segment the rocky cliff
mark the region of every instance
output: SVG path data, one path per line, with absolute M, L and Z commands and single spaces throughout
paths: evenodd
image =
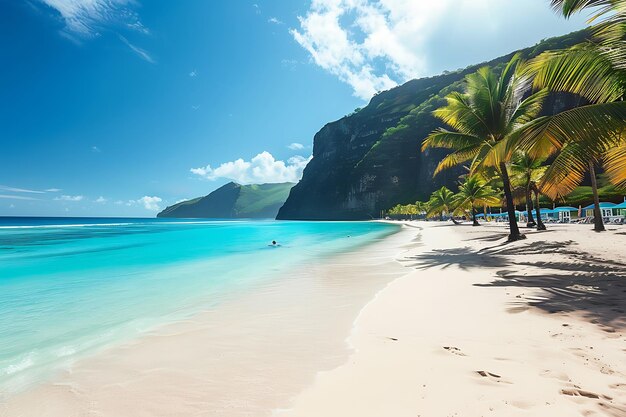
M 314 137 L 313 158 L 304 171 L 303 178 L 291 191 L 288 199 L 278 213 L 277 219 L 351 220 L 377 218 L 380 213 L 396 204 L 405 204 L 427 199 L 431 192 L 443 185 L 451 187 L 457 179 L 462 168 L 449 170 L 433 178 L 434 169 L 445 153 L 441 150 L 420 151 L 422 140 L 434 129 L 443 126 L 432 115 L 432 111 L 445 103 L 443 99 L 450 91 L 461 89 L 463 77 L 485 65 L 500 68 L 512 57 L 512 53 L 489 62 L 433 77 L 413 80 L 393 89 L 374 96 L 366 107 L 337 121 L 327 124 Z M 565 48 L 583 41 L 588 35 L 583 31 L 556 38 L 545 40 L 533 47 L 521 51 L 525 58 L 533 57 L 546 50 Z M 555 97 L 545 106 L 549 113 L 565 107 L 563 100 Z

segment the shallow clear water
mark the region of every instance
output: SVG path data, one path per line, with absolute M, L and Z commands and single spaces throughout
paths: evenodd
M 262 280 L 278 279 L 299 262 L 350 250 L 395 231 L 395 226 L 369 222 L 194 221 L 150 219 L 90 219 L 0 218 L 0 393 L 19 389 L 43 377 L 52 370 L 67 365 L 77 358 L 107 346 L 133 337 L 157 325 L 172 321 L 219 304 L 220 300 Z M 268 246 L 273 239 L 280 243 L 279 247 Z

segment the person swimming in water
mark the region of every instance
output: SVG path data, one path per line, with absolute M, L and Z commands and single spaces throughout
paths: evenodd
M 268 246 L 276 247 L 281 246 L 276 242 L 278 241 L 272 240 L 271 244 Z

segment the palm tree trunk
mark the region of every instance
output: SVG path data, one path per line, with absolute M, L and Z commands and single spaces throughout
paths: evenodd
M 520 231 L 517 222 L 510 181 L 510 180 L 505 162 L 500 162 L 499 166 L 503 182 L 504 193 L 506 198 L 507 209 L 509 220 L 510 233 L 508 239 L 509 242 L 525 239 L 527 237 L 520 233 Z
M 594 163 L 590 161 L 589 164 L 594 202 L 594 231 L 599 232 L 605 231 L 600 205 L 598 190 L 597 185 L 597 180 L 595 170 Z
M 526 190 L 526 203 L 528 216 L 527 217 L 527 227 L 532 227 L 536 226 L 537 223 L 535 221 L 533 217 L 532 211 L 533 209 L 533 205 L 530 186 L 527 186 L 525 192 Z
M 472 204 L 472 212 L 473 226 L 478 226 L 480 225 L 477 220 L 476 215 L 476 211 L 474 206 Z
M 539 193 L 537 189 L 534 189 L 535 199 L 535 206 L 537 221 L 537 230 L 540 231 L 546 230 L 546 227 L 542 220 L 540 210 L 539 197 Z

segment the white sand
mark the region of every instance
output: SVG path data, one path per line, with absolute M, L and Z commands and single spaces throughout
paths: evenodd
M 344 417 L 551 416 L 626 416 L 626 227 L 596 235 L 588 226 L 551 226 L 548 232 L 530 234 L 528 240 L 502 246 L 507 230 L 501 226 L 472 227 L 416 222 L 399 234 L 351 254 L 331 259 L 321 265 L 309 264 L 280 281 L 265 285 L 185 322 L 167 326 L 131 344 L 115 348 L 79 363 L 50 382 L 6 399 L 0 408 L 1 417 L 68 417 L 217 416 Z M 346 336 L 353 350 L 347 350 Z
M 315 384 L 297 397 L 292 409 L 279 416 L 360 416 L 428 417 L 447 416 L 626 416 L 626 264 L 626 228 L 601 234 L 590 231 L 590 226 L 567 225 L 551 226 L 549 232 L 531 234 L 527 240 L 504 246 L 489 237 L 497 233 L 507 234 L 502 227 L 443 226 L 435 223 L 421 223 L 423 245 L 405 258 L 405 263 L 417 270 L 391 283 L 361 312 L 349 341 L 356 350 L 345 365 L 319 375 Z M 600 256 L 623 261 L 622 265 L 610 265 L 589 256 Z

